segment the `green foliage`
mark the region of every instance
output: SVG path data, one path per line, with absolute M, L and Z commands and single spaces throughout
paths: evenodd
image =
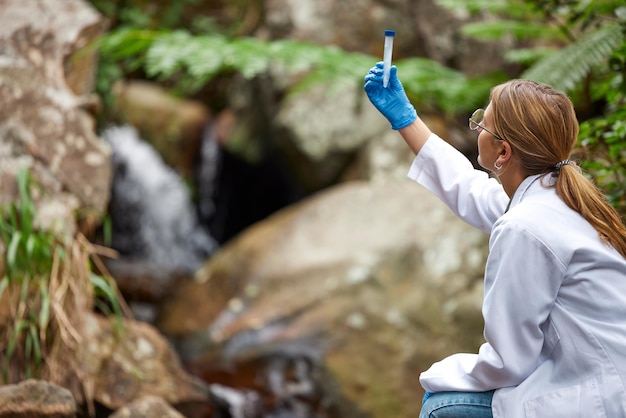
M 439 0 L 438 2 L 457 11 L 462 10 L 470 16 L 491 16 L 487 21 L 481 20 L 468 24 L 464 29 L 464 34 L 483 40 L 496 39 L 505 36 L 519 41 L 519 48 L 510 50 L 506 55 L 507 60 L 523 65 L 525 69 L 519 76 L 548 84 L 571 95 L 580 115 L 585 115 L 586 119 L 581 121 L 579 140 L 581 152 L 587 159 L 580 164 L 594 178 L 610 200 L 622 213 L 626 215 L 626 204 L 624 200 L 626 173 L 626 130 L 624 121 L 626 117 L 626 7 L 621 0 L 580 1 L 564 0 L 499 0 L 494 2 L 478 0 Z
M 511 9 L 511 2 L 506 0 L 436 0 L 436 3 L 441 6 L 448 9 L 459 12 L 461 14 L 467 14 L 472 16 L 482 14 L 486 12 L 492 13 L 496 13 L 508 11 Z
M 91 273 L 90 280 L 94 290 L 94 300 L 95 306 L 99 311 L 112 318 L 116 321 L 114 329 L 119 336 L 124 331 L 122 318 L 123 319 L 124 314 L 121 305 L 118 299 L 118 295 L 115 286 L 110 279 L 104 276 L 93 273 Z
M 237 73 L 249 79 L 268 73 L 276 77 L 290 77 L 297 82 L 290 87 L 289 93 L 294 94 L 302 92 L 315 83 L 326 83 L 331 91 L 334 85 L 361 85 L 365 71 L 381 58 L 359 53 L 350 53 L 333 46 L 326 46 L 290 40 L 281 40 L 270 42 L 248 37 L 230 38 L 218 34 L 206 35 L 194 35 L 185 30 L 167 31 L 152 31 L 133 29 L 121 29 L 110 33 L 102 39 L 100 46 L 104 62 L 119 63 L 129 70 L 143 69 L 147 77 L 162 83 L 173 83 L 179 94 L 188 95 L 196 92 L 219 75 Z M 481 105 L 488 90 L 488 84 L 503 79 L 501 75 L 482 79 L 472 80 L 431 60 L 415 58 L 395 62 L 405 75 L 403 79 L 408 94 L 424 105 L 431 104 L 444 111 L 454 113 L 460 109 L 467 110 L 476 104 Z
M 51 270 L 54 257 L 66 257 L 63 248 L 55 245 L 57 241 L 51 232 L 38 232 L 34 224 L 35 214 L 35 206 L 30 194 L 30 177 L 28 171 L 20 171 L 18 177 L 19 203 L 3 207 L 0 219 L 0 234 L 7 248 L 5 258 L 5 274 L 0 281 L 0 301 L 5 292 L 19 291 L 18 304 L 14 311 L 15 315 L 14 324 L 8 334 L 8 341 L 4 347 L 2 368 L 4 382 L 8 380 L 8 368 L 16 350 L 22 348 L 22 355 L 26 360 L 25 377 L 38 377 L 43 361 L 41 342 L 50 317 L 50 302 L 48 289 L 41 276 Z M 31 310 L 33 296 L 41 301 L 37 306 L 38 311 Z
M 545 83 L 560 91 L 572 91 L 586 79 L 594 68 L 606 64 L 613 51 L 623 44 L 625 39 L 621 25 L 617 24 L 609 24 L 591 32 L 541 60 L 522 74 L 521 77 Z
M 34 224 L 36 209 L 30 193 L 31 182 L 29 173 L 25 171 L 20 171 L 18 178 L 19 201 L 14 205 L 8 205 L 2 208 L 2 217 L 0 217 L 0 233 L 7 246 L 6 259 L 6 276 L 10 284 L 22 276 L 38 276 L 50 271 L 52 265 L 53 251 L 59 251 L 61 256 L 65 256 L 63 250 L 55 248 L 56 238 L 51 232 L 38 232 Z
M 502 74 L 495 74 L 483 77 L 471 79 L 459 72 L 445 67 L 431 60 L 420 58 L 403 59 L 397 63 L 399 74 L 403 74 L 402 78 L 404 87 L 413 102 L 419 105 L 422 109 L 430 104 L 434 104 L 440 109 L 451 115 L 483 106 L 485 99 L 489 94 L 490 89 L 493 85 L 505 80 L 506 76 Z
M 73 262 L 68 255 L 68 244 L 52 232 L 38 227 L 36 223 L 36 207 L 31 191 L 39 188 L 31 179 L 29 171 L 22 168 L 18 173 L 17 178 L 19 198 L 16 202 L 0 207 L 0 237 L 6 246 L 4 275 L 0 280 L 0 299 L 10 315 L 7 323 L 0 324 L 0 330 L 5 338 L 0 345 L 2 356 L 2 371 L 4 383 L 9 382 L 9 368 L 16 362 L 23 365 L 24 378 L 38 378 L 45 361 L 51 332 L 58 332 L 64 325 L 58 322 L 59 311 L 52 310 L 53 305 L 60 307 L 59 295 L 65 295 L 66 291 L 58 292 L 59 276 L 73 269 L 66 267 Z M 104 295 L 115 309 L 114 314 L 120 317 L 119 301 L 111 284 L 102 280 L 92 280 L 96 296 Z M 68 280 L 80 279 L 69 276 Z M 67 283 L 61 286 L 68 287 Z
M 463 35 L 472 37 L 480 40 L 495 41 L 510 37 L 516 40 L 563 39 L 563 35 L 561 31 L 554 27 L 546 25 L 540 22 L 525 22 L 510 20 L 499 20 L 495 21 L 470 23 L 463 26 L 462 31 Z
M 597 98 L 605 101 L 605 112 L 601 115 L 582 122 L 580 128 L 579 142 L 584 151 L 593 158 L 582 163 L 583 168 L 594 173 L 598 183 L 606 190 L 608 198 L 622 214 L 626 214 L 626 53 L 626 43 L 622 43 L 621 47 L 614 52 L 609 60 L 609 67 L 606 72 L 603 83 L 598 83 Z
M 523 48 L 513 49 L 505 52 L 504 58 L 507 62 L 516 63 L 521 65 L 524 67 L 529 67 L 534 63 L 539 61 L 547 57 L 553 53 L 553 50 L 551 48 L 543 47 L 534 47 L 532 48 Z
M 102 99 L 105 106 L 105 112 L 104 117 L 106 118 L 108 114 L 108 110 L 114 105 L 114 101 L 112 87 L 116 81 L 122 80 L 130 73 L 142 69 L 145 63 L 145 53 L 152 43 L 156 35 L 154 31 L 134 29 L 121 29 L 109 33 L 96 44 L 91 47 L 99 47 L 103 50 L 97 70 L 95 86 L 96 91 Z
M 519 46 L 506 52 L 505 59 L 522 66 L 518 77 L 537 80 L 571 94 L 578 108 L 590 110 L 598 103 L 604 103 L 603 112 L 591 115 L 592 119 L 581 127 L 581 146 L 597 153 L 592 155 L 593 163 L 586 166 L 613 195 L 617 195 L 622 159 L 616 159 L 621 142 L 609 143 L 610 138 L 618 138 L 621 131 L 619 124 L 621 96 L 617 97 L 615 92 L 623 91 L 624 66 L 618 53 L 625 43 L 626 9 L 622 0 L 575 1 L 571 0 L 437 0 L 439 4 L 469 18 L 462 34 L 487 42 L 506 38 Z M 105 36 L 100 45 L 102 53 L 101 74 L 104 80 L 98 83 L 99 92 L 106 100 L 113 79 L 140 71 L 147 77 L 172 86 L 182 94 L 190 94 L 202 88 L 217 76 L 237 73 L 249 79 L 265 73 L 298 81 L 287 93 L 298 94 L 314 83 L 326 83 L 332 92 L 332 85 L 360 85 L 365 71 L 381 58 L 357 53 L 349 53 L 338 48 L 288 40 L 269 42 L 247 37 L 233 38 L 215 32 L 194 34 L 187 30 L 177 29 L 174 23 L 166 29 L 145 29 L 146 25 L 127 19 L 125 27 L 118 27 Z M 491 87 L 508 77 L 502 73 L 470 78 L 427 59 L 412 58 L 396 61 L 407 93 L 420 108 L 440 109 L 451 116 L 484 105 Z M 170 0 L 180 6 L 185 0 Z M 606 64 L 610 61 L 618 63 L 611 68 Z M 615 163 L 615 169 L 606 165 Z M 609 150 L 605 155 L 599 150 Z
M 582 163 L 583 168 L 588 171 L 593 172 L 597 182 L 605 191 L 609 200 L 622 214 L 626 214 L 626 111 L 626 107 L 606 118 L 598 118 L 581 123 L 580 143 L 593 158 Z
M 133 69 L 142 66 L 147 76 L 158 81 L 175 80 L 182 94 L 190 94 L 197 91 L 213 78 L 220 74 L 237 72 L 247 78 L 253 78 L 274 68 L 288 75 L 299 73 L 310 72 L 309 77 L 319 79 L 330 77 L 329 81 L 337 81 L 343 78 L 353 80 L 356 75 L 363 77 L 363 69 L 372 65 L 372 58 L 363 54 L 349 54 L 334 47 L 328 47 L 296 41 L 283 41 L 267 42 L 254 38 L 237 38 L 231 39 L 218 34 L 210 35 L 194 35 L 185 30 L 169 31 L 151 31 L 131 29 L 124 29 L 111 32 L 103 38 L 100 47 L 103 55 L 109 61 L 125 63 L 126 68 Z M 311 80 L 305 77 L 302 82 L 306 84 Z

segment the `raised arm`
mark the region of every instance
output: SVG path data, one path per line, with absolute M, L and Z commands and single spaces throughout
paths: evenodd
M 494 223 L 504 212 L 509 199 L 499 182 L 483 171 L 474 169 L 468 158 L 435 135 L 419 117 L 409 100 L 397 75 L 397 67 L 391 66 L 390 79 L 387 89 L 382 86 L 383 65 L 380 61 L 366 74 L 364 89 L 372 103 L 391 124 L 392 129 L 397 130 L 413 152 L 417 155 L 409 173 L 409 177 L 433 192 L 463 220 L 485 232 L 489 233 Z

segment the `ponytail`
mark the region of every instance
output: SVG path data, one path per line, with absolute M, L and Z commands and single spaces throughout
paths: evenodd
M 491 94 L 492 118 L 495 130 L 510 143 L 524 171 L 529 175 L 554 173 L 557 177 L 555 186 L 557 194 L 572 209 L 577 212 L 592 225 L 603 242 L 615 248 L 626 259 L 626 228 L 621 217 L 593 182 L 583 175 L 579 167 L 567 158 L 575 145 L 580 130 L 573 105 L 566 95 L 544 84 L 526 80 L 511 80 L 493 88 Z
M 579 213 L 596 229 L 600 238 L 604 243 L 613 247 L 626 259 L 626 228 L 620 215 L 607 200 L 597 186 L 584 176 L 576 165 L 565 164 L 558 168 L 558 175 L 555 187 L 558 195 L 570 208 Z

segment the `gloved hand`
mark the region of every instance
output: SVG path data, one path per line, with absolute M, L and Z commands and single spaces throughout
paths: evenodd
M 390 70 L 390 78 L 386 89 L 383 86 L 383 62 L 381 61 L 371 68 L 365 78 L 364 89 L 372 103 L 391 124 L 392 129 L 396 130 L 401 129 L 411 124 L 417 117 L 417 113 L 414 107 L 409 101 L 402 85 L 397 76 L 397 68 L 394 64 Z

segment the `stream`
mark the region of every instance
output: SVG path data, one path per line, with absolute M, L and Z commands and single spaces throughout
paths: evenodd
M 268 159 L 257 165 L 251 165 L 220 147 L 210 126 L 206 128 L 194 177 L 195 194 L 181 176 L 166 164 L 161 157 L 139 134 L 135 128 L 127 125 L 111 127 L 102 132 L 101 138 L 111 146 L 114 170 L 109 211 L 111 222 L 111 247 L 120 253 L 119 260 L 109 261 L 109 268 L 126 282 L 126 288 L 134 288 L 128 303 L 137 318 L 149 322 L 154 318 L 159 299 L 175 286 L 180 276 L 189 277 L 225 243 L 250 225 L 302 197 L 301 192 L 291 184 L 274 160 Z M 243 372 L 243 376 L 232 376 L 233 387 L 213 382 L 218 376 L 201 376 L 208 384 L 214 408 L 211 418 L 298 418 L 321 417 L 318 403 L 314 369 L 304 357 L 289 358 L 273 355 L 265 364 Z M 263 374 L 263 378 L 256 377 L 252 388 L 244 388 L 248 373 Z

